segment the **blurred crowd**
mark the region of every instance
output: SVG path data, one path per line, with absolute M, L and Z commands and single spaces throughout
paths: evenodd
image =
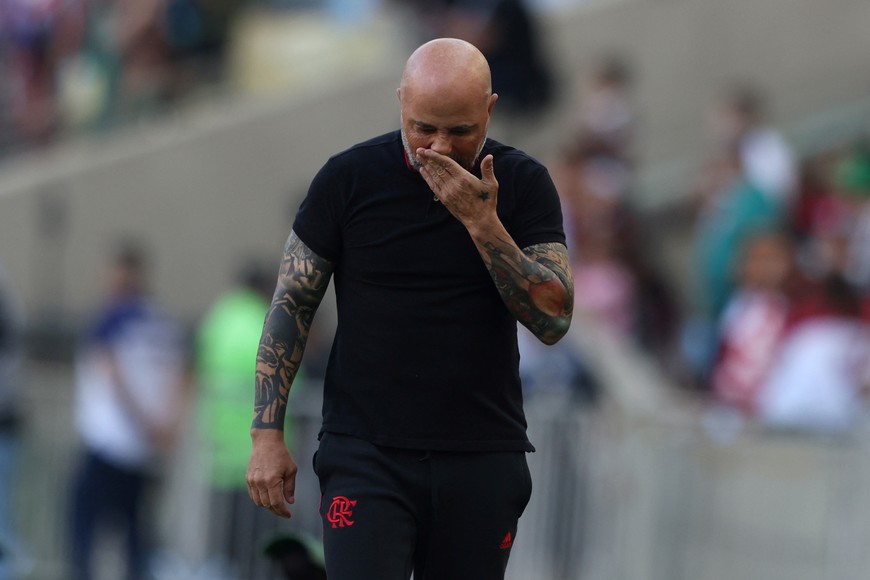
M 576 104 L 577 118 L 564 153 L 550 165 L 563 200 L 574 265 L 577 309 L 591 314 L 608 332 L 648 353 L 666 375 L 709 402 L 716 413 L 739 423 L 752 422 L 771 429 L 832 434 L 847 431 L 866 416 L 866 396 L 870 391 L 870 125 L 861 139 L 809 155 L 800 155 L 772 123 L 762 87 L 738 82 L 723 89 L 709 107 L 708 123 L 700 129 L 708 136 L 706 158 L 676 207 L 667 207 L 668 218 L 651 221 L 635 212 L 637 161 L 632 147 L 638 124 L 632 106 L 631 71 L 625 59 L 608 58 L 584 81 Z M 691 227 L 685 280 L 665 276 L 655 242 L 664 238 L 653 227 Z M 584 377 L 582 360 L 574 360 L 576 369 L 564 376 Z M 529 378 L 532 382 L 539 369 L 529 364 Z M 689 298 L 679 299 L 681 289 Z
M 260 5 L 278 10 L 314 6 L 315 2 L 264 0 L 0 0 L 0 147 L 0 155 L 46 145 L 62 135 L 106 129 L 167 110 L 170 105 L 208 88 L 221 84 L 226 72 L 226 57 L 235 23 L 249 6 Z
M 768 124 L 764 97 L 756 87 L 737 86 L 726 91 L 714 106 L 711 127 L 715 152 L 704 169 L 693 196 L 695 223 L 697 295 L 690 360 L 696 377 L 718 406 L 777 430 L 829 433 L 846 432 L 866 417 L 866 396 L 870 387 L 870 245 L 867 240 L 870 223 L 870 131 L 857 141 L 805 156 L 796 156 L 782 135 Z
M 553 91 L 552 80 L 531 7 L 521 0 L 439 0 L 431 2 L 405 0 L 0 0 L 0 156 L 37 148 L 66 135 L 106 130 L 169 110 L 172 105 L 216 87 L 224 87 L 229 73 L 228 57 L 241 21 L 249 11 L 318 11 L 340 26 L 360 24 L 384 6 L 413 14 L 409 25 L 419 38 L 450 36 L 467 39 L 481 48 L 489 58 L 501 97 L 501 109 L 518 116 L 536 113 L 549 104 Z

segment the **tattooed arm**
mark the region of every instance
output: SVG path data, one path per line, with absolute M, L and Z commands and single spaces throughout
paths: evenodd
M 288 393 L 299 368 L 313 318 L 326 291 L 332 272 L 332 264 L 318 256 L 299 239 L 292 231 L 287 241 L 274 296 L 265 320 L 257 357 L 255 411 L 252 427 L 256 429 L 283 429 Z
M 573 279 L 568 260 L 566 247 L 559 243 L 536 244 L 520 250 L 506 232 L 502 234 L 496 229 L 494 233 L 480 232 L 475 242 L 490 274 L 504 302 L 517 319 L 545 344 L 554 344 L 566 334 L 571 322 L 573 310 Z
M 331 263 L 319 257 L 298 238 L 292 231 L 287 241 L 274 295 L 265 320 L 257 357 L 255 402 L 251 434 L 253 445 L 247 475 L 249 495 L 255 504 L 266 508 L 283 517 L 291 516 L 286 505 L 294 502 L 296 465 L 284 443 L 283 430 L 290 388 L 300 366 L 312 321 L 327 289 L 333 268 Z
M 494 174 L 492 155 L 488 155 L 481 161 L 481 179 L 476 178 L 450 158 L 430 150 L 420 148 L 416 153 L 422 164 L 420 172 L 439 200 L 468 230 L 504 302 L 513 315 L 540 340 L 547 344 L 554 344 L 567 333 L 572 318 L 574 298 L 573 277 L 565 245 L 558 243 L 537 244 L 520 250 L 499 219 L 497 213 L 498 183 Z

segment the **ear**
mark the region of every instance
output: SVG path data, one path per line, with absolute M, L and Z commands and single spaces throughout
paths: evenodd
M 491 114 L 494 108 L 495 104 L 498 99 L 498 94 L 494 93 L 490 96 L 490 100 L 488 108 L 488 113 Z
M 396 95 L 400 103 L 401 103 L 401 87 L 400 87 L 396 89 Z

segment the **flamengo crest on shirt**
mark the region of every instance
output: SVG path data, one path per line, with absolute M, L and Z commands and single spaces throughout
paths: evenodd
M 343 496 L 335 496 L 326 514 L 326 518 L 333 528 L 342 528 L 351 526 L 355 523 L 351 518 L 353 514 L 353 507 L 357 505 L 357 500 L 351 500 Z

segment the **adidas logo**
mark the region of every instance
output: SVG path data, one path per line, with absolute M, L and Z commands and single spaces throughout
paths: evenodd
M 512 536 L 510 532 L 508 532 L 502 541 L 500 545 L 500 549 L 507 549 L 511 548 L 513 541 L 513 540 Z

